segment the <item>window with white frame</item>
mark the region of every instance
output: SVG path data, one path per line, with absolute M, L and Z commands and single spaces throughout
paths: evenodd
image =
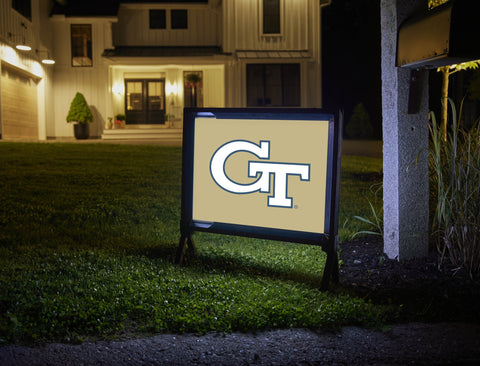
M 71 24 L 71 46 L 72 66 L 77 67 L 87 67 L 93 65 L 92 48 L 92 24 Z
M 281 9 L 281 0 L 263 0 L 262 3 L 261 15 L 262 19 L 262 31 L 264 35 L 282 34 L 281 23 L 282 14 Z
M 202 85 L 203 77 L 203 71 L 184 71 L 184 107 L 203 107 L 203 89 Z

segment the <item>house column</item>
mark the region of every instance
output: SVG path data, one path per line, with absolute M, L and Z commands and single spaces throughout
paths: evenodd
M 426 71 L 421 72 L 420 87 L 418 95 L 420 106 L 418 113 L 408 114 L 408 105 L 411 70 L 396 67 L 396 54 L 397 32 L 402 22 L 421 6 L 426 6 L 426 0 L 381 0 L 381 48 L 383 136 L 383 160 L 384 234 L 384 251 L 389 258 L 400 260 L 425 256 L 428 252 L 429 207 L 428 154 L 428 79 Z

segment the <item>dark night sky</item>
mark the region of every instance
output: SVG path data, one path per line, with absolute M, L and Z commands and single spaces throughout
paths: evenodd
M 362 102 L 370 115 L 377 139 L 381 137 L 381 86 L 380 21 L 380 0 L 333 0 L 331 5 L 324 8 L 322 14 L 322 22 L 323 42 L 322 46 L 323 60 L 323 101 L 325 109 L 335 111 L 342 108 L 345 113 L 345 121 L 347 123 L 355 105 Z

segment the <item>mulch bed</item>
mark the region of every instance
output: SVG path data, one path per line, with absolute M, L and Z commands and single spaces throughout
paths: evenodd
M 383 253 L 383 242 L 381 238 L 374 236 L 340 244 L 340 287 L 352 294 L 370 300 L 375 303 L 380 304 L 401 306 L 398 321 L 425 321 L 429 322 L 440 321 L 464 321 L 480 323 L 480 282 L 473 281 L 464 270 L 456 268 L 447 262 L 439 270 L 437 253 L 431 252 L 427 258 L 409 260 L 400 262 L 388 259 Z

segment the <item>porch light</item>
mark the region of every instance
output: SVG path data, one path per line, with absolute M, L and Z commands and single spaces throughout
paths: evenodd
M 172 95 L 177 95 L 178 89 L 178 88 L 176 83 L 168 83 L 166 87 L 167 95 L 174 94 Z
M 125 88 L 123 84 L 119 83 L 114 83 L 112 87 L 112 92 L 115 94 L 120 95 L 118 96 L 124 95 L 125 91 Z

